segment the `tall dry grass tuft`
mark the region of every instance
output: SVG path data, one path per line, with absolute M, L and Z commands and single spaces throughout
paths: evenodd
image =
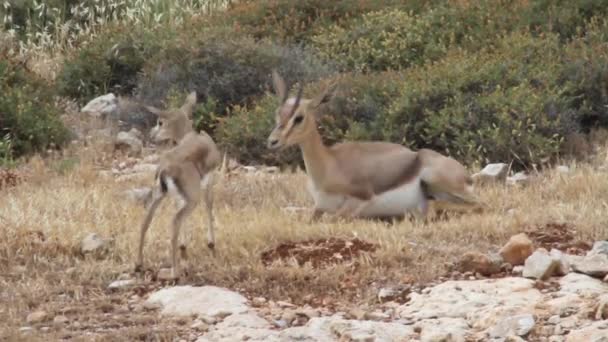
M 211 284 L 228 287 L 249 294 L 296 302 L 369 304 L 374 302 L 375 288 L 383 284 L 407 281 L 429 282 L 445 274 L 448 265 L 469 250 L 495 251 L 512 235 L 529 228 L 553 222 L 565 222 L 575 227 L 578 238 L 590 241 L 606 237 L 608 233 L 608 176 L 592 166 L 572 164 L 572 174 L 566 174 L 550 171 L 538 176 L 533 183 L 526 187 L 490 186 L 479 190 L 489 208 L 482 214 L 464 214 L 426 224 L 406 221 L 393 224 L 360 220 L 348 222 L 327 218 L 316 224 L 307 224 L 307 212 L 291 212 L 281 209 L 290 206 L 310 206 L 311 202 L 305 190 L 306 177 L 302 172 L 265 175 L 229 175 L 219 180 L 216 189 L 217 255 L 213 256 L 206 247 L 204 210 L 199 208 L 184 225 L 182 233 L 189 234 L 189 259 L 185 261 L 189 273 L 179 281 L 185 284 Z M 7 305 L 0 311 L 0 318 L 7 327 L 18 328 L 27 313 L 38 307 L 55 313 L 64 305 L 84 305 L 92 298 L 105 298 L 110 295 L 106 286 L 121 275 L 132 271 L 139 227 L 145 209 L 128 201 L 121 193 L 127 188 L 152 183 L 152 178 L 138 182 L 119 183 L 98 174 L 97 156 L 86 158 L 94 149 L 75 149 L 72 153 L 47 159 L 33 158 L 24 168 L 30 176 L 28 182 L 2 191 L 0 205 L 0 296 Z M 300 267 L 289 261 L 264 266 L 260 258 L 262 252 L 284 242 L 328 237 L 357 238 L 379 245 L 377 251 L 354 261 L 319 269 L 307 265 Z M 169 247 L 170 201 L 166 201 L 150 230 L 146 247 L 146 261 L 155 270 L 167 264 Z M 91 231 L 112 240 L 108 254 L 102 258 L 83 257 L 78 251 L 80 240 Z M 69 158 L 77 158 L 78 162 L 61 170 L 55 166 Z

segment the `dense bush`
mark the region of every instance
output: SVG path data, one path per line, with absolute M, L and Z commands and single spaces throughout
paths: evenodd
M 301 0 L 297 1 L 287 0 L 269 0 L 267 1 L 240 1 L 227 12 L 220 17 L 240 30 L 252 34 L 256 39 L 272 37 L 284 42 L 307 42 L 312 34 L 321 27 L 341 22 L 368 12 L 395 7 L 410 11 L 419 11 L 429 3 L 440 2 L 436 0 L 407 1 L 393 0 Z
M 55 105 L 53 87 L 24 69 L 22 65 L 4 55 L 0 59 L 0 160 L 6 161 L 29 153 L 46 149 L 52 146 L 60 146 L 69 138 L 68 132 L 59 118 L 60 112 Z
M 173 37 L 174 32 L 170 30 L 138 30 L 125 27 L 109 27 L 100 33 L 99 38 L 81 48 L 77 54 L 64 62 L 63 68 L 57 80 L 61 94 L 78 100 L 82 103 L 96 96 L 110 92 L 117 94 L 131 94 L 138 84 L 138 77 L 146 61 L 162 49 L 162 44 Z
M 138 90 L 138 96 L 144 101 L 153 103 L 165 99 L 170 90 L 188 91 L 196 90 L 199 95 L 199 101 L 203 102 L 213 98 L 219 114 L 224 113 L 230 105 L 246 105 L 269 89 L 271 80 L 270 76 L 272 69 L 277 69 L 290 82 L 297 80 L 307 82 L 331 73 L 332 68 L 319 62 L 316 58 L 304 49 L 295 46 L 289 47 L 281 46 L 266 40 L 257 41 L 247 36 L 234 36 L 233 32 L 224 30 L 210 30 L 195 39 L 191 37 L 183 41 L 174 41 L 174 45 L 167 47 L 146 65 Z

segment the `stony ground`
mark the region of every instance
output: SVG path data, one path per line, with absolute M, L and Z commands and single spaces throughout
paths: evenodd
M 188 244 L 188 258 L 182 261 L 186 273 L 176 282 L 162 280 L 158 272 L 167 265 L 169 224 L 174 207 L 166 202 L 152 226 L 145 249 L 146 270 L 142 275 L 132 272 L 138 229 L 145 212 L 140 202 L 151 182 L 155 156 L 135 159 L 104 154 L 103 149 L 79 147 L 60 156 L 33 159 L 10 176 L 0 191 L 0 323 L 1 340 L 94 340 L 229 341 L 238 340 L 445 341 L 525 340 L 534 341 L 602 341 L 601 336 L 608 336 L 607 309 L 608 285 L 602 280 L 608 271 L 608 258 L 600 241 L 607 236 L 608 179 L 603 156 L 591 162 L 488 183 L 478 187 L 487 209 L 480 213 L 453 213 L 426 223 L 407 220 L 393 223 L 357 220 L 348 222 L 328 217 L 316 224 L 306 224 L 310 205 L 303 172 L 277 173 L 275 169 L 239 168 L 220 177 L 217 186 L 217 251 L 215 255 L 206 249 L 204 211 L 200 207 L 185 225 Z

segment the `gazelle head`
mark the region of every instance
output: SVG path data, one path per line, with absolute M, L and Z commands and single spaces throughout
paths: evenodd
M 156 125 L 150 132 L 150 137 L 155 143 L 168 142 L 175 144 L 179 142 L 188 132 L 192 131 L 192 114 L 197 98 L 196 92 L 191 92 L 187 97 L 184 103 L 180 108 L 163 110 L 150 106 L 146 106 L 146 109 L 159 117 Z
M 306 140 L 311 134 L 317 131 L 317 126 L 318 107 L 331 99 L 336 88 L 336 83 L 330 85 L 316 97 L 312 99 L 302 99 L 303 85 L 299 86 L 296 97 L 288 98 L 288 89 L 284 80 L 276 71 L 273 71 L 273 83 L 275 91 L 280 100 L 280 105 L 277 109 L 275 115 L 275 127 L 269 136 L 267 144 L 269 149 L 279 149 L 294 145 L 300 144 Z

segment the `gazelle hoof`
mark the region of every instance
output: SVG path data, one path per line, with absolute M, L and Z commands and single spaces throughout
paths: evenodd
M 214 250 L 215 247 L 215 243 L 213 242 L 208 242 L 207 246 L 209 247 L 207 248 Z
M 134 271 L 135 273 L 139 273 L 143 272 L 143 265 L 139 263 L 137 263 L 136 265 L 135 263 Z

